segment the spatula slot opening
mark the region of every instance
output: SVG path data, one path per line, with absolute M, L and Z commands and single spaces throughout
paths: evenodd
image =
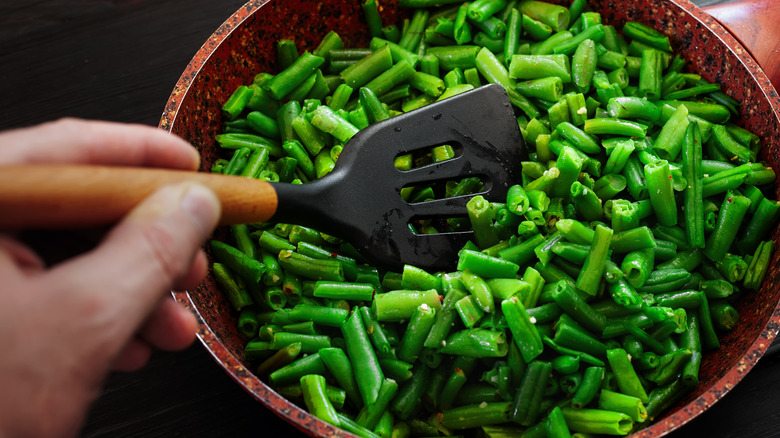
M 480 175 L 477 175 L 466 178 L 462 178 L 434 181 L 428 183 L 418 184 L 412 184 L 402 187 L 399 193 L 403 200 L 408 203 L 413 204 L 460 196 L 484 193 L 487 186 L 487 177 Z
M 418 217 L 411 220 L 408 225 L 411 232 L 416 235 L 433 235 L 459 233 L 472 231 L 472 226 L 466 214 L 461 216 L 456 215 L 449 217 Z
M 453 160 L 463 155 L 464 149 L 462 145 L 456 142 L 446 142 L 417 149 L 412 151 L 406 150 L 395 156 L 394 163 L 396 168 L 402 172 L 409 171 L 427 166 L 433 164 Z

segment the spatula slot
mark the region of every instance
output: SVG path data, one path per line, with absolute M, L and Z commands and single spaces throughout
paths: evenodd
M 418 234 L 442 234 L 471 231 L 472 227 L 468 215 L 467 204 L 473 197 L 471 194 L 462 195 L 407 205 L 410 210 L 409 218 L 411 218 L 408 223 L 413 233 Z
M 404 151 L 395 156 L 394 164 L 397 169 L 404 172 L 424 167 L 435 163 L 439 163 L 455 159 L 463 155 L 463 146 L 456 142 L 449 142 L 438 144 L 421 148 L 413 151 Z
M 431 201 L 437 199 L 441 199 L 450 198 L 456 196 L 479 194 L 484 192 L 486 185 L 487 178 L 485 176 L 478 175 L 467 178 L 455 178 L 446 180 L 434 181 L 430 183 L 420 184 L 411 184 L 403 187 L 400 191 L 400 195 L 403 200 L 411 204 Z
M 410 231 L 416 235 L 431 235 L 457 233 L 472 231 L 471 223 L 466 215 L 461 216 L 455 216 L 443 218 L 441 217 L 419 218 L 410 221 L 409 226 Z

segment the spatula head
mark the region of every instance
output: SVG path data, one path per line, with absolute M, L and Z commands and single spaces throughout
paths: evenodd
M 345 145 L 333 171 L 316 182 L 297 186 L 308 191 L 306 196 L 297 194 L 288 202 L 282 191 L 277 216 L 296 216 L 290 220 L 306 224 L 349 241 L 371 262 L 387 269 L 397 269 L 407 263 L 430 270 L 453 270 L 456 265 L 458 252 L 473 235 L 472 231 L 446 232 L 434 234 L 418 234 L 410 229 L 410 222 L 420 219 L 466 217 L 466 202 L 477 194 L 495 202 L 505 202 L 508 187 L 520 182 L 521 162 L 526 155 L 516 116 L 503 87 L 491 83 L 369 126 L 359 132 Z M 462 179 L 468 177 L 479 177 L 485 186 L 479 193 L 414 203 L 405 202 L 400 195 L 402 188 Z M 451 145 L 457 153 L 455 158 L 405 171 L 396 168 L 393 161 L 397 156 L 441 145 Z

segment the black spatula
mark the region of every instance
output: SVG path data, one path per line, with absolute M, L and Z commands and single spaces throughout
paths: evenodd
M 102 224 L 118 220 L 144 197 L 163 184 L 186 180 L 196 180 L 214 189 L 223 205 L 221 224 L 273 221 L 305 225 L 349 241 L 371 262 L 389 269 L 409 264 L 428 269 L 453 269 L 458 251 L 473 234 L 469 231 L 418 235 L 409 228 L 410 222 L 420 218 L 452 218 L 466 215 L 466 203 L 473 195 L 454 197 L 409 204 L 400 195 L 401 188 L 475 176 L 483 181 L 482 196 L 503 203 L 509 186 L 520 181 L 521 161 L 524 156 L 523 142 L 512 107 L 503 88 L 498 85 L 486 85 L 370 126 L 360 131 L 345 145 L 334 170 L 322 178 L 303 185 L 275 184 L 253 179 L 211 174 L 155 169 L 64 165 L 0 166 L 0 227 L 66 227 Z M 396 156 L 440 145 L 451 145 L 457 153 L 456 158 L 401 172 L 393 165 Z

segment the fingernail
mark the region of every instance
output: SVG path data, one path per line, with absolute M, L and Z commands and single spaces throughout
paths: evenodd
M 185 211 L 192 222 L 204 237 L 210 234 L 216 225 L 221 212 L 221 207 L 218 199 L 214 193 L 209 189 L 199 184 L 189 184 L 183 195 L 180 199 L 180 206 Z

